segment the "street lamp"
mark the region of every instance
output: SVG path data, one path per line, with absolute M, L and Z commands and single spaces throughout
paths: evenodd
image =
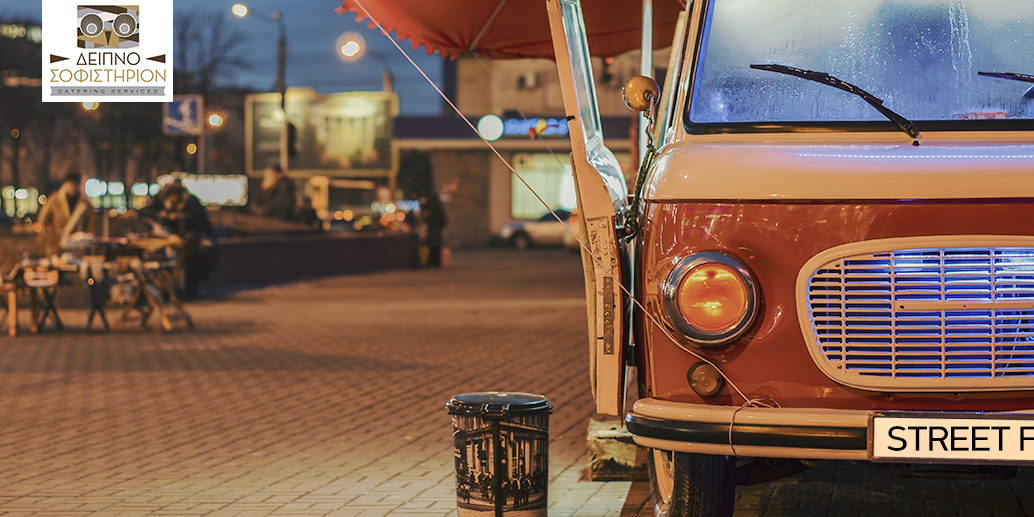
M 392 92 L 392 76 L 390 62 L 387 56 L 366 46 L 364 38 L 359 34 L 351 31 L 342 34 L 336 41 L 338 57 L 345 62 L 354 62 L 365 56 L 371 57 L 379 61 L 384 65 L 384 69 L 382 78 L 383 82 L 383 90 L 386 92 Z
M 236 17 L 242 18 L 251 13 L 260 15 L 258 19 L 277 24 L 278 30 L 276 84 L 276 89 L 280 96 L 281 111 L 283 115 L 282 119 L 280 141 L 280 166 L 283 171 L 288 171 L 288 124 L 285 107 L 286 103 L 285 66 L 287 44 L 285 23 L 281 12 L 275 11 L 268 16 L 256 10 L 250 9 L 245 5 L 237 3 L 230 9 Z
M 358 41 L 354 40 L 349 40 L 340 47 L 340 51 L 343 56 L 349 58 L 355 58 L 362 50 L 362 48 Z

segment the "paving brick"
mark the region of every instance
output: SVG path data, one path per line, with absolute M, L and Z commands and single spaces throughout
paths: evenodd
M 320 279 L 235 293 L 188 304 L 198 329 L 163 333 L 131 327 L 120 333 L 84 333 L 85 311 L 62 310 L 68 331 L 0 338 L 0 414 L 11 415 L 0 423 L 0 514 L 193 515 L 362 515 L 455 515 L 451 423 L 443 404 L 455 393 L 503 389 L 542 393 L 553 401 L 550 499 L 569 498 L 564 508 L 582 509 L 600 489 L 580 479 L 587 460 L 583 431 L 593 412 L 586 372 L 583 290 L 578 257 L 561 251 L 520 254 L 495 251 L 457 253 L 454 267 L 444 270 L 407 271 Z M 622 503 L 608 494 L 606 507 L 620 509 Z

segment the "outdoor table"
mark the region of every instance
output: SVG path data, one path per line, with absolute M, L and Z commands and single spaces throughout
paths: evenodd
M 63 330 L 64 326 L 59 314 L 56 299 L 60 284 L 70 284 L 72 275 L 78 272 L 78 266 L 74 264 L 66 265 L 50 266 L 30 268 L 23 268 L 19 276 L 20 280 L 17 284 L 22 290 L 30 292 L 32 318 L 30 322 L 32 332 L 37 333 L 43 329 L 49 319 L 57 330 Z
M 54 327 L 58 330 L 63 330 L 64 326 L 59 315 L 55 298 L 58 291 L 57 282 L 47 285 L 30 286 L 29 288 L 32 298 L 32 303 L 33 323 L 36 325 L 32 332 L 39 332 L 45 327 L 48 317 L 53 323 Z
M 21 264 L 10 274 L 0 291 L 6 299 L 8 334 L 13 337 L 18 334 L 19 319 L 18 294 L 30 295 L 30 313 L 29 330 L 33 333 L 37 333 L 44 329 L 49 321 L 56 330 L 64 330 L 64 324 L 60 316 L 56 297 L 62 284 L 67 285 L 74 283 L 82 272 L 90 297 L 91 312 L 88 321 L 87 328 L 91 327 L 94 316 L 99 315 L 106 330 L 110 329 L 104 311 L 104 306 L 107 296 L 107 286 L 104 263 L 99 263 L 79 265 L 74 263 L 54 265 L 34 261 Z
M 31 308 L 30 331 L 37 334 L 49 318 L 57 329 L 63 329 L 63 325 L 58 314 L 55 299 L 61 271 L 55 268 L 33 266 L 17 268 L 10 277 L 6 283 L 5 293 L 7 297 L 7 322 L 9 335 L 17 336 L 19 321 L 17 298 L 19 292 L 31 294 Z
M 151 316 L 157 316 L 164 331 L 172 330 L 175 322 L 183 322 L 192 329 L 193 324 L 189 314 L 174 292 L 181 278 L 177 251 L 184 242 L 177 235 L 97 241 L 78 250 L 87 254 L 66 263 L 44 259 L 25 259 L 0 281 L 0 306 L 6 298 L 8 332 L 12 337 L 18 334 L 18 294 L 29 294 L 31 298 L 30 331 L 38 334 L 48 322 L 61 331 L 65 327 L 59 315 L 56 299 L 60 284 L 71 284 L 74 277 L 84 283 L 87 290 L 90 310 L 85 328 L 91 330 L 95 316 L 99 318 L 105 330 L 112 329 L 105 312 L 114 286 L 122 286 L 125 306 L 113 326 L 119 331 L 133 311 L 138 312 L 143 326 L 147 326 Z M 136 250 L 136 256 L 117 255 L 124 250 Z
M 139 312 L 142 327 L 147 325 L 152 315 L 157 315 L 163 331 L 172 331 L 174 321 L 184 321 L 189 328 L 193 328 L 193 324 L 188 312 L 175 294 L 175 287 L 178 279 L 177 272 L 178 265 L 175 260 L 141 260 L 135 258 L 126 262 L 121 266 L 122 276 L 128 275 L 133 294 L 115 324 L 116 331 L 121 329 L 133 311 Z M 172 305 L 172 311 L 167 310 L 167 305 Z
M 110 326 L 106 316 L 106 307 L 111 281 L 109 270 L 115 266 L 115 262 L 106 262 L 101 256 L 94 259 L 84 257 L 83 261 L 80 266 L 80 271 L 88 292 L 90 310 L 87 320 L 86 329 L 91 330 L 95 315 L 99 317 L 105 331 L 110 331 Z

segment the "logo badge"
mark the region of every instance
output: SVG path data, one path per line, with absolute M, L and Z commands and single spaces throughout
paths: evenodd
M 135 5 L 84 5 L 78 0 L 43 0 L 43 102 L 172 102 L 173 27 L 172 1 L 164 0 L 136 0 Z
M 108 5 L 86 6 L 80 5 L 77 10 L 78 28 L 77 40 L 79 48 L 89 49 L 112 48 L 134 48 L 139 46 L 139 6 L 116 6 Z

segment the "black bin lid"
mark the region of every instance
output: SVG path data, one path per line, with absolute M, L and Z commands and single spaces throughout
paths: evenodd
M 446 405 L 450 415 L 472 415 L 491 418 L 501 418 L 516 415 L 525 415 L 535 413 L 551 414 L 553 407 L 545 396 L 535 394 L 514 392 L 477 392 L 455 395 Z

